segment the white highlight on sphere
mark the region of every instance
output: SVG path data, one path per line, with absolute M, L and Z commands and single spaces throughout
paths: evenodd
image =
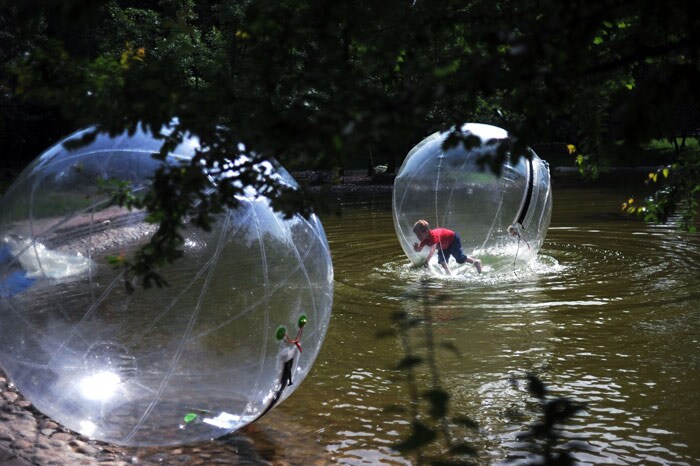
M 117 374 L 107 371 L 102 371 L 84 378 L 83 379 L 80 384 L 83 397 L 89 400 L 107 400 L 113 397 L 117 392 L 117 388 L 121 381 Z
M 416 253 L 411 245 L 418 241 L 413 231 L 414 223 L 421 218 L 427 220 L 431 228 L 442 227 L 459 233 L 465 254 L 488 260 L 489 256 L 507 257 L 513 261 L 528 261 L 534 258 L 542 245 L 551 219 L 552 196 L 548 164 L 531 151 L 531 161 L 524 157 L 508 161 L 503 168 L 501 176 L 497 176 L 487 167 L 481 169 L 477 161 L 495 149 L 488 141 L 508 138 L 506 130 L 486 124 L 468 123 L 461 128 L 462 133 L 479 136 L 482 145 L 467 151 L 461 143 L 445 151 L 442 145 L 449 133 L 434 133 L 415 146 L 408 154 L 395 178 L 392 209 L 395 229 L 402 248 L 410 260 L 417 265 L 423 264 L 428 252 L 428 247 Z
M 0 201 L 0 365 L 24 396 L 44 413 L 81 434 L 112 443 L 135 446 L 184 444 L 219 437 L 258 419 L 298 388 L 316 360 L 329 323 L 333 290 L 333 271 L 327 239 L 317 216 L 285 218 L 271 209 L 269 200 L 248 190 L 238 198 L 241 207 L 219 214 L 211 232 L 188 228 L 183 233 L 185 257 L 159 270 L 170 286 L 145 290 L 138 286 L 132 294 L 125 290 L 123 270 L 107 264 L 107 256 L 129 256 L 148 241 L 156 227 L 145 221 L 145 212 L 115 206 L 97 181 L 112 178 L 129 181 L 138 193 L 149 187 L 154 171 L 164 163 L 150 156 L 159 151 L 162 141 L 139 128 L 134 135 L 98 135 L 93 142 L 71 151 L 62 142 L 52 147 L 25 169 Z M 197 138 L 189 137 L 167 157 L 166 164 L 188 163 L 199 146 Z M 270 173 L 291 187 L 297 186 L 290 174 L 275 162 L 259 162 L 257 171 Z M 240 168 L 241 158 L 224 168 L 230 175 Z M 90 128 L 66 138 L 72 141 L 84 135 Z

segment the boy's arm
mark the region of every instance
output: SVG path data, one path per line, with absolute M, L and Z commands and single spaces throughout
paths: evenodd
M 437 245 L 432 245 L 430 248 L 430 250 L 427 257 L 426 258 L 424 264 L 427 265 L 432 257 L 436 249 Z
M 448 267 L 446 262 L 442 262 L 441 264 L 443 267 L 443 268 L 447 274 L 447 275 L 451 275 L 451 273 Z

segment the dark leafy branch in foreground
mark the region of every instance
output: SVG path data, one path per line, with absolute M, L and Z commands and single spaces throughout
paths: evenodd
M 432 309 L 447 297 L 424 289 L 404 294 L 405 310 L 395 312 L 392 318 L 393 327 L 378 334 L 382 338 L 392 337 L 400 339 L 404 357 L 397 363 L 395 369 L 403 374 L 408 388 L 410 401 L 408 409 L 401 407 L 389 407 L 386 411 L 402 413 L 410 417 L 411 423 L 407 435 L 392 447 L 398 451 L 416 458 L 416 465 L 447 466 L 466 466 L 478 463 L 479 451 L 466 441 L 470 433 L 478 432 L 479 426 L 468 416 L 457 414 L 448 389 L 442 385 L 436 360 L 449 354 L 460 358 L 459 350 L 452 344 L 445 344 L 435 340 L 433 334 Z M 565 397 L 552 396 L 536 374 L 529 373 L 524 376 L 528 392 L 537 402 L 540 411 L 538 420 L 526 427 L 518 438 L 532 443 L 531 447 L 532 457 L 526 462 L 520 462 L 521 466 L 570 466 L 577 463 L 567 445 L 561 445 L 561 428 L 585 407 Z M 515 377 L 511 382 L 517 385 L 519 380 Z M 424 348 L 419 353 L 417 347 Z
M 398 451 L 415 456 L 417 464 L 442 465 L 472 465 L 480 453 L 467 442 L 458 439 L 466 438 L 465 433 L 478 430 L 478 425 L 467 416 L 453 414 L 449 391 L 442 386 L 436 361 L 438 354 L 446 351 L 457 357 L 461 356 L 453 344 L 443 344 L 434 340 L 432 332 L 431 309 L 445 297 L 429 295 L 420 291 L 403 296 L 415 309 L 420 309 L 420 314 L 406 310 L 396 312 L 393 317 L 394 329 L 381 332 L 379 337 L 399 337 L 404 354 L 395 369 L 400 371 L 405 375 L 410 397 L 409 412 L 398 409 L 411 417 L 412 421 L 408 435 L 393 447 Z M 558 447 L 561 427 L 584 407 L 564 397 L 551 397 L 541 380 L 534 374 L 526 374 L 528 392 L 537 400 L 542 411 L 541 419 L 533 423 L 518 438 L 533 441 L 534 464 L 553 466 L 574 465 L 575 461 L 566 448 Z M 416 334 L 419 336 L 425 354 L 416 354 Z M 425 373 L 428 380 L 425 388 Z
M 270 199 L 271 207 L 287 218 L 297 214 L 308 217 L 315 208 L 327 206 L 327 198 L 312 200 L 321 194 L 300 189 L 283 182 L 274 170 L 279 170 L 277 164 L 263 157 L 239 149 L 229 160 L 221 156 L 213 158 L 208 150 L 199 150 L 190 164 L 163 164 L 154 174 L 152 188 L 144 192 L 136 192 L 130 183 L 118 179 L 98 180 L 102 192 L 110 197 L 113 204 L 130 209 L 136 209 L 148 212 L 145 220 L 157 227 L 146 245 L 140 248 L 133 257 L 108 257 L 111 265 L 125 268 L 125 283 L 129 291 L 133 291 L 132 277 L 141 278 L 144 288 L 167 286 L 167 279 L 158 272 L 159 267 L 172 263 L 183 256 L 183 230 L 187 228 L 198 228 L 209 232 L 217 219 L 216 215 L 227 209 L 236 209 L 240 204 L 240 198 L 252 192 Z M 176 123 L 167 128 L 173 132 L 165 139 L 161 153 L 153 156 L 165 160 L 170 150 L 182 141 L 178 138 L 173 138 L 172 134 L 180 134 Z M 220 166 L 218 160 L 224 160 Z
M 445 466 L 472 465 L 472 460 L 478 453 L 470 444 L 463 440 L 464 432 L 478 430 L 477 424 L 465 415 L 453 415 L 450 404 L 450 396 L 447 390 L 441 385 L 439 371 L 436 361 L 440 353 L 449 352 L 458 357 L 459 353 L 454 345 L 443 345 L 435 341 L 432 333 L 431 308 L 445 297 L 437 296 L 430 297 L 422 293 L 407 293 L 404 297 L 405 302 L 417 303 L 421 313 L 416 317 L 406 310 L 396 312 L 393 317 L 394 330 L 382 332 L 381 337 L 395 336 L 401 340 L 404 356 L 395 368 L 405 374 L 410 396 L 410 410 L 408 414 L 412 420 L 409 433 L 402 441 L 393 446 L 397 451 L 415 456 L 419 465 Z M 424 356 L 415 354 L 411 334 L 415 331 L 422 331 L 421 336 L 425 343 L 426 349 Z M 426 368 L 429 380 L 427 388 L 423 388 L 418 375 L 422 368 Z
M 561 439 L 560 428 L 585 407 L 565 397 L 551 397 L 542 381 L 535 374 L 529 373 L 527 377 L 529 393 L 538 400 L 542 411 L 541 419 L 530 425 L 527 431 L 519 435 L 520 439 L 531 440 L 541 447 L 542 451 L 541 458 L 528 464 L 527 466 L 570 466 L 577 463 L 571 453 L 564 448 L 555 451 Z
M 647 165 L 642 147 L 653 139 L 695 138 L 700 124 L 700 21 L 690 0 L 667 4 L 650 0 L 608 0 L 592 3 L 531 0 L 447 0 L 438 7 L 426 0 L 386 0 L 381 2 L 285 0 L 165 0 L 142 3 L 126 0 L 37 0 L 18 2 L 0 0 L 0 140 L 6 156 L 0 168 L 19 168 L 57 140 L 79 128 L 95 125 L 115 135 L 140 125 L 157 130 L 176 117 L 180 124 L 164 144 L 161 156 L 185 133 L 197 135 L 204 150 L 185 171 L 164 170 L 157 175 L 152 191 L 140 201 L 160 227 L 156 238 L 132 263 L 148 283 L 158 283 L 148 268 L 177 258 L 181 225 L 206 226 L 217 212 L 233 203 L 237 184 L 222 182 L 212 191 L 202 167 L 209 169 L 235 159 L 239 142 L 260 156 L 278 160 L 288 169 L 337 169 L 385 162 L 390 174 L 410 149 L 428 134 L 472 121 L 499 125 L 513 136 L 484 165 L 498 172 L 507 154 L 527 154 L 524 148 L 542 141 L 575 145 L 583 171 L 593 176 L 622 153 L 638 153 L 634 164 Z M 681 207 L 685 226 L 692 223 L 698 186 L 698 149 L 690 147 L 674 161 L 680 167 L 649 203 L 645 219 L 665 221 Z M 282 212 L 303 211 L 326 198 L 252 181 Z M 250 181 L 246 169 L 236 175 L 241 183 Z M 466 138 L 456 142 L 468 145 L 475 143 Z

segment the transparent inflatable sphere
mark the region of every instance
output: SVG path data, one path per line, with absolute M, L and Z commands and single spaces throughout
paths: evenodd
M 107 257 L 127 257 L 146 242 L 156 228 L 145 220 L 145 213 L 112 205 L 99 180 L 114 178 L 129 181 L 137 190 L 148 186 L 154 170 L 163 163 L 150 157 L 162 144 L 145 131 L 112 137 L 102 134 L 88 145 L 70 152 L 60 143 L 45 152 L 20 175 L 0 203 L 0 363 L 12 382 L 38 409 L 67 427 L 92 438 L 123 445 L 176 445 L 219 437 L 258 419 L 300 387 L 319 352 L 330 318 L 333 288 L 333 270 L 326 237 L 318 217 L 285 219 L 273 211 L 265 197 L 241 195 L 239 208 L 220 214 L 211 233 L 195 229 L 185 232 L 185 257 L 160 270 L 169 287 L 126 291 L 123 270 L 108 263 Z M 190 137 L 170 155 L 165 163 L 176 164 L 190 160 L 199 142 Z M 286 184 L 297 186 L 291 176 L 275 163 L 262 162 L 256 169 L 270 171 Z M 83 131 L 67 139 L 81 138 Z
M 402 248 L 410 260 L 417 265 L 423 264 L 429 249 L 424 247 L 421 252 L 414 251 L 413 243 L 419 242 L 413 231 L 414 223 L 420 219 L 426 220 L 432 228 L 444 228 L 455 231 L 460 237 L 464 253 L 482 259 L 485 263 L 503 261 L 504 257 L 513 262 L 533 260 L 543 243 L 551 219 L 552 197 L 548 164 L 531 151 L 531 159 L 520 157 L 517 161 L 505 163 L 501 176 L 496 176 L 488 167 L 481 169 L 477 161 L 494 148 L 493 144 L 483 144 L 491 140 L 509 137 L 505 130 L 491 125 L 469 123 L 460 128 L 463 133 L 479 136 L 483 145 L 467 151 L 462 144 L 445 151 L 442 144 L 449 133 L 436 133 L 424 139 L 409 152 L 395 179 L 393 194 L 393 216 L 395 229 Z

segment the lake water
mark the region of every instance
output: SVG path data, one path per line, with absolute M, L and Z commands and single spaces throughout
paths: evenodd
M 555 189 L 551 226 L 537 262 L 517 269 L 510 263 L 488 264 L 480 277 L 469 267 L 462 276 L 448 278 L 435 271 L 411 268 L 396 239 L 392 222 L 390 195 L 343 199 L 343 216 L 323 218 L 334 261 L 336 284 L 331 328 L 313 371 L 293 396 L 262 422 L 300 432 L 298 445 L 277 445 L 281 456 L 286 448 L 308 448 L 333 463 L 347 465 L 388 464 L 417 464 L 416 456 L 399 454 L 390 447 L 407 436 L 416 410 L 426 419 L 427 402 L 411 400 L 437 384 L 450 394 L 450 416 L 465 415 L 478 424 L 478 430 L 450 429 L 455 441 L 465 440 L 478 451 L 477 464 L 496 464 L 507 460 L 524 461 L 534 451 L 517 436 L 542 413 L 534 399 L 528 395 L 524 375 L 535 372 L 553 396 L 563 396 L 587 406 L 564 426 L 562 437 L 581 464 L 700 464 L 700 287 L 698 283 L 700 235 L 680 232 L 671 227 L 645 224 L 620 213 L 620 205 L 629 192 L 609 189 Z M 408 372 L 395 369 L 408 351 L 434 363 L 418 366 L 413 385 L 407 380 Z M 397 312 L 425 321 L 403 335 L 390 335 Z
M 401 454 L 392 448 L 408 436 L 415 415 L 431 425 L 423 393 L 437 385 L 449 392 L 449 419 L 464 415 L 479 426 L 475 430 L 447 424 L 453 443 L 466 442 L 478 452 L 473 464 L 522 464 L 539 451 L 517 436 L 542 414 L 539 405 L 528 393 L 524 376 L 533 372 L 543 381 L 551 396 L 564 396 L 587 407 L 563 426 L 561 443 L 583 464 L 700 465 L 700 287 L 699 283 L 700 235 L 680 232 L 669 226 L 650 225 L 620 214 L 620 204 L 631 192 L 604 188 L 563 188 L 555 185 L 551 226 L 537 261 L 515 268 L 510 260 L 484 258 L 484 273 L 478 276 L 472 267 L 463 267 L 455 277 L 410 267 L 395 236 L 388 193 L 343 198 L 341 216 L 323 218 L 332 253 L 336 278 L 333 313 L 327 338 L 310 374 L 290 397 L 246 433 L 238 433 L 201 444 L 172 448 L 110 448 L 123 458 L 144 464 L 331 465 L 418 465 L 419 459 L 413 454 Z M 411 372 L 395 368 L 409 354 L 425 360 Z M 422 322 L 405 332 L 397 332 L 396 316 Z M 446 449 L 443 444 L 423 450 L 424 455 L 437 455 Z

